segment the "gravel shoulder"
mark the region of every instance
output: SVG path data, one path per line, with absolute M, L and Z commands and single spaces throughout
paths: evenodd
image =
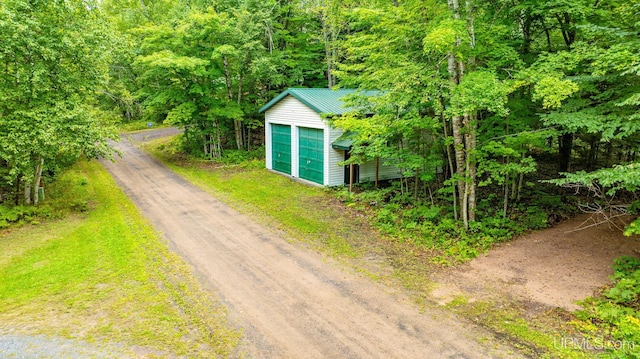
M 515 350 L 494 340 L 491 334 L 443 310 L 428 308 L 422 313 L 404 293 L 373 282 L 332 260 L 290 243 L 272 231 L 264 228 L 186 181 L 153 159 L 124 138 L 116 147 L 123 155 L 114 162 L 105 162 L 105 166 L 142 212 L 168 240 L 172 248 L 194 267 L 204 284 L 210 288 L 229 309 L 232 321 L 244 330 L 244 340 L 237 354 L 258 358 L 313 358 L 336 357 L 363 358 L 477 358 L 512 357 Z M 139 134 L 134 139 L 154 138 L 154 133 Z
M 13 334 L 10 330 L 6 330 L 4 334 L 0 334 L 0 353 L 2 358 L 29 359 L 64 358 L 74 359 L 79 358 L 111 359 L 130 358 L 130 354 L 125 353 L 121 348 L 111 348 L 101 347 L 94 344 L 82 341 L 56 337 L 49 337 L 42 335 L 35 335 Z

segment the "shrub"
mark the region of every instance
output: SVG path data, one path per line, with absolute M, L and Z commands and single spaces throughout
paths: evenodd
M 39 210 L 35 207 L 27 206 L 19 206 L 9 207 L 0 205 L 0 229 L 6 228 L 13 224 L 25 222 L 32 222 Z
M 604 340 L 603 346 L 607 349 L 609 358 L 640 358 L 640 259 L 632 257 L 622 257 L 615 260 L 615 272 L 612 278 L 614 282 L 613 287 L 606 291 L 601 298 L 589 298 L 581 303 L 585 309 L 577 313 L 578 318 L 587 323 L 594 323 L 599 330 L 591 330 L 584 334 L 592 336 L 602 336 Z M 579 328 L 589 327 L 578 323 Z

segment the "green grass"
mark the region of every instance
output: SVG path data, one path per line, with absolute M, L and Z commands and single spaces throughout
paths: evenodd
M 161 357 L 180 355 L 195 357 L 230 356 L 241 334 L 227 325 L 225 309 L 201 288 L 186 265 L 174 254 L 169 251 L 166 244 L 145 220 L 100 164 L 93 162 L 81 162 L 58 179 L 58 186 L 50 189 L 52 200 L 69 204 L 85 203 L 84 212 L 59 220 L 52 220 L 36 226 L 26 225 L 4 232 L 0 237 L 0 330 L 16 330 L 31 334 L 59 335 L 99 343 L 111 342 L 125 348 L 135 346 Z

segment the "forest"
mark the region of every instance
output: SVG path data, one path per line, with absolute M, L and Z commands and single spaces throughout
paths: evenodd
M 262 149 L 264 120 L 257 109 L 288 87 L 354 88 L 363 91 L 377 90 L 377 97 L 353 96 L 347 100 L 359 109 L 332 121 L 333 125 L 354 133 L 353 164 L 379 157 L 401 168 L 405 177 L 377 196 L 414 212 L 414 223 L 443 216 L 464 230 L 477 229 L 481 222 L 531 218 L 538 223 L 529 227 L 546 226 L 554 210 L 568 203 L 587 211 L 605 213 L 614 216 L 637 212 L 640 181 L 640 2 L 608 0 L 496 0 L 492 1 L 466 0 L 217 0 L 7 0 L 0 2 L 0 177 L 0 200 L 5 206 L 38 204 L 38 189 L 81 156 L 92 158 L 111 155 L 109 140 L 117 137 L 117 125 L 130 122 L 163 123 L 185 128 L 180 150 L 209 161 Z M 627 235 L 640 233 L 638 221 L 626 227 Z

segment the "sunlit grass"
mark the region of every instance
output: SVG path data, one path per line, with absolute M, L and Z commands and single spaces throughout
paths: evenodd
M 208 293 L 201 289 L 184 263 L 169 251 L 166 244 L 145 220 L 100 164 L 83 162 L 64 174 L 57 183 L 65 188 L 52 188 L 51 192 L 70 202 L 65 196 L 77 196 L 71 202 L 86 201 L 88 211 L 60 220 L 49 221 L 36 226 L 26 225 L 3 234 L 0 239 L 0 329 L 24 330 L 31 334 L 61 335 L 94 342 L 113 342 L 126 349 L 135 345 L 160 356 L 183 355 L 198 357 L 226 356 L 233 351 L 240 334 L 227 326 L 225 309 L 214 302 Z

